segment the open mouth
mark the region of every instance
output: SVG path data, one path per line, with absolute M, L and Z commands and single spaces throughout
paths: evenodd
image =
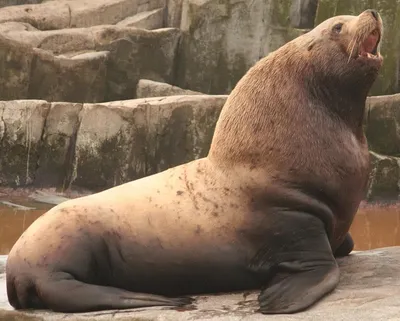
M 378 48 L 380 40 L 380 33 L 376 28 L 375 30 L 371 32 L 367 38 L 361 44 L 359 50 L 359 57 L 364 57 L 372 59 L 374 59 L 378 58 L 379 54 L 378 52 Z

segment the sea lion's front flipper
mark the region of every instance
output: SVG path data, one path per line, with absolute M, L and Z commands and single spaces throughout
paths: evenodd
M 323 221 L 312 215 L 306 213 L 285 211 L 279 214 L 279 222 L 269 234 L 263 247 L 258 250 L 256 255 L 252 260 L 250 268 L 257 273 L 265 285 L 258 298 L 261 312 L 265 314 L 282 314 L 299 312 L 308 308 L 335 289 L 339 281 L 339 268 L 332 252 Z
M 265 314 L 288 313 L 292 313 L 299 312 L 306 309 L 315 303 L 328 293 L 335 289 L 339 281 L 339 269 L 335 261 L 330 262 L 294 262 L 286 262 L 281 264 L 277 269 L 282 269 L 273 279 L 271 284 L 261 292 L 258 298 L 260 306 L 260 312 Z
M 63 278 L 52 276 L 48 279 L 44 279 L 36 280 L 36 291 L 42 306 L 44 306 L 56 312 L 72 313 L 102 310 L 123 309 L 158 306 L 182 306 L 192 303 L 193 299 L 188 297 L 172 298 L 157 295 L 131 292 L 112 287 L 95 285 L 81 282 L 71 277 Z
M 337 257 L 343 257 L 348 255 L 353 251 L 354 247 L 354 242 L 352 236 L 349 234 L 351 233 L 347 233 L 344 240 L 340 246 L 336 249 L 334 254 L 336 258 Z

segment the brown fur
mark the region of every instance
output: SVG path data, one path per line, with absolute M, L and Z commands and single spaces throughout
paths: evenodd
M 56 206 L 32 224 L 22 235 L 10 252 L 6 270 L 9 302 L 16 308 L 49 308 L 56 311 L 73 312 L 158 305 L 180 305 L 190 302 L 183 298 L 173 299 L 135 292 L 175 295 L 242 290 L 269 285 L 260 294 L 261 311 L 265 313 L 287 313 L 299 311 L 308 307 L 334 288 L 339 280 L 338 268 L 332 254 L 343 242 L 363 194 L 368 172 L 368 150 L 361 126 L 367 93 L 375 78 L 381 62 L 365 63 L 356 59 L 349 59 L 352 39 L 356 39 L 356 49 L 374 27 L 381 27 L 381 21 L 373 23 L 372 15 L 367 12 L 357 17 L 336 17 L 326 21 L 309 33 L 292 41 L 262 60 L 249 70 L 230 95 L 220 115 L 208 157 L 201 159 L 95 194 L 66 202 Z M 330 30 L 337 21 L 344 21 L 343 36 L 333 35 Z M 352 250 L 344 246 L 346 253 Z
M 362 126 L 367 94 L 377 75 L 381 61 L 360 68 L 360 62 L 348 58 L 371 31 L 378 27 L 382 29 L 382 19 L 377 23 L 367 14 L 363 13 L 359 17 L 347 16 L 334 17 L 324 22 L 307 34 L 295 39 L 258 62 L 239 82 L 228 98 L 218 121 L 208 157 L 214 163 L 228 171 L 234 168 L 243 170 L 249 178 L 253 172 L 259 183 L 259 188 L 274 189 L 283 184 L 306 185 L 308 189 L 322 190 L 331 203 L 334 217 L 333 226 L 336 240 L 333 244 L 334 249 L 340 243 L 348 230 L 363 195 L 369 173 L 369 153 Z M 331 28 L 339 22 L 344 23 L 341 35 L 332 35 Z

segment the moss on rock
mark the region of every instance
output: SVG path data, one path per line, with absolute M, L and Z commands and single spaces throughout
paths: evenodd
M 369 201 L 391 201 L 398 200 L 400 193 L 400 188 L 399 184 L 400 180 L 400 159 L 395 157 L 384 156 L 370 151 L 371 160 L 371 164 L 372 170 L 370 176 L 369 186 L 366 198 Z

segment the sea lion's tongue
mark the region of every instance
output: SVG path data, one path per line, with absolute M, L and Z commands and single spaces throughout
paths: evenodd
M 363 43 L 361 49 L 362 53 L 372 53 L 373 49 L 374 50 L 379 39 L 379 35 L 375 32 L 372 32 Z

